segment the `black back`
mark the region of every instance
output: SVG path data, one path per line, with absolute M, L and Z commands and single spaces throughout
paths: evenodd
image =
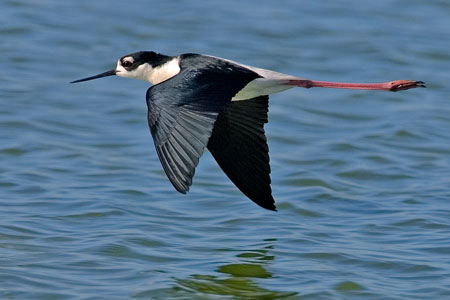
M 218 116 L 235 95 L 251 81 L 259 77 L 255 72 L 226 61 L 216 58 L 194 54 L 183 54 L 180 61 L 181 72 L 175 76 L 148 89 L 147 93 L 148 119 L 151 133 L 154 139 L 155 147 L 165 172 L 171 182 L 178 191 L 184 193 L 189 190 L 198 162 L 207 144 L 213 130 L 214 124 Z

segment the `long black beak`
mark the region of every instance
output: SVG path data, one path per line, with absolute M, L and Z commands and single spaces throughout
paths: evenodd
M 76 80 L 69 83 L 76 83 L 80 82 L 87 81 L 104 77 L 116 75 L 116 71 L 114 70 L 109 70 L 109 71 L 93 76 L 82 79 Z

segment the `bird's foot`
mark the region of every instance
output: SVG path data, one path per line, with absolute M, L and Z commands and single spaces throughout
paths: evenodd
M 392 91 L 398 91 L 405 90 L 413 88 L 421 87 L 425 88 L 426 87 L 424 82 L 423 81 L 403 80 L 397 80 L 389 83 L 391 85 L 389 90 Z

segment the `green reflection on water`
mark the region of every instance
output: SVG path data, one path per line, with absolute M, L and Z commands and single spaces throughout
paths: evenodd
M 274 260 L 274 256 L 266 254 L 274 246 L 270 245 L 258 250 L 249 250 L 236 255 L 241 262 L 222 265 L 218 267 L 217 271 L 220 275 L 208 275 L 194 274 L 185 279 L 176 279 L 176 285 L 172 290 L 179 296 L 180 293 L 186 296 L 196 297 L 215 296 L 228 296 L 241 298 L 262 299 L 272 299 L 285 298 L 296 295 L 296 292 L 287 292 L 271 290 L 260 286 L 262 280 L 272 278 L 273 274 L 267 270 L 265 266 Z

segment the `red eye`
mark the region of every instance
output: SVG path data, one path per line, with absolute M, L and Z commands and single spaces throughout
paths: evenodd
M 123 61 L 122 64 L 123 67 L 128 68 L 126 67 L 131 67 L 132 63 L 131 61 Z

